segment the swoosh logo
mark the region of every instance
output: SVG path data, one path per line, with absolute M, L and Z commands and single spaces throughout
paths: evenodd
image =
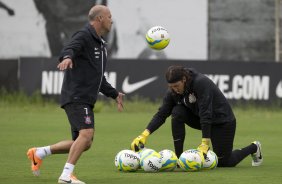
M 129 81 L 129 76 L 127 76 L 124 80 L 122 86 L 122 88 L 123 92 L 127 93 L 131 93 L 148 84 L 154 81 L 158 78 L 157 76 L 149 78 L 150 79 L 146 79 L 135 83 L 130 84 Z
M 276 89 L 276 95 L 278 98 L 282 98 L 282 81 L 280 81 L 277 86 Z
M 261 150 L 259 145 L 258 147 L 259 151 L 260 155 L 259 154 L 259 159 L 262 159 Z
M 62 181 L 66 183 L 72 183 L 72 180 L 67 180 L 59 179 Z
M 33 158 L 33 164 L 36 165 L 37 165 L 37 162 L 35 160 L 35 155 L 34 157 L 35 152 L 34 151 Z

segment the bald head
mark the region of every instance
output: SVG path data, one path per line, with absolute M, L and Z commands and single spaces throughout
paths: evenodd
M 90 9 L 88 17 L 90 25 L 94 28 L 99 36 L 102 36 L 108 33 L 110 30 L 113 22 L 112 21 L 112 16 L 110 11 L 108 7 L 101 5 L 95 5 Z
M 88 17 L 89 21 L 93 21 L 98 17 L 105 13 L 105 12 L 109 11 L 108 7 L 107 7 L 103 5 L 96 5 L 92 7 L 89 12 Z

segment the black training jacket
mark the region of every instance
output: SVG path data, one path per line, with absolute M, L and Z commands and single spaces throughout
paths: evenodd
M 60 55 L 59 59 L 60 63 L 63 59 L 68 57 L 72 59 L 73 63 L 73 68 L 65 71 L 63 83 L 61 93 L 61 107 L 68 103 L 86 103 L 94 107 L 99 92 L 103 93 L 105 96 L 115 98 L 118 96 L 117 90 L 110 85 L 106 80 L 104 74 L 106 66 L 107 58 L 107 52 L 105 44 L 105 41 L 100 38 L 97 34 L 94 28 L 88 23 L 84 28 L 74 34 L 70 42 L 65 46 Z
M 192 80 L 186 84 L 186 88 L 183 95 L 179 95 L 169 90 L 167 92 L 163 99 L 163 103 L 146 128 L 152 133 L 157 129 L 165 122 L 166 118 L 170 116 L 174 106 L 181 104 L 190 109 L 192 113 L 200 118 L 200 122 L 202 129 L 203 137 L 210 138 L 210 129 L 212 125 L 222 124 L 230 122 L 235 121 L 235 117 L 231 108 L 227 100 L 223 94 L 217 86 L 206 76 L 190 68 L 186 68 L 192 75 Z

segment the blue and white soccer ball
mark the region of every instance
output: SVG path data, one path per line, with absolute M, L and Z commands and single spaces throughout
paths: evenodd
M 207 153 L 207 156 L 204 161 L 203 165 L 203 169 L 213 169 L 217 167 L 218 162 L 218 158 L 216 154 L 211 150 L 210 149 Z
M 158 153 L 161 155 L 162 165 L 161 169 L 159 170 L 164 171 L 172 171 L 177 167 L 177 163 L 178 159 L 176 155 L 173 151 L 166 149 L 163 150 Z
M 199 150 L 195 149 L 191 149 L 184 151 L 180 156 L 178 162 L 180 167 L 185 171 L 198 171 L 202 169 L 203 165 L 204 158 L 202 153 Z
M 168 32 L 164 27 L 159 26 L 155 26 L 151 28 L 150 28 L 147 33 L 146 36 L 146 40 L 148 44 L 152 49 L 161 50 L 167 47 L 170 41 L 170 36 Z
M 161 156 L 159 153 L 152 149 L 143 149 L 140 153 L 140 165 L 142 169 L 146 172 L 157 172 L 161 169 L 162 165 Z
M 140 164 L 140 158 L 139 154 L 134 152 L 135 151 L 129 150 L 122 150 L 116 155 L 115 160 L 115 165 L 119 171 L 131 172 L 135 171 L 139 168 Z

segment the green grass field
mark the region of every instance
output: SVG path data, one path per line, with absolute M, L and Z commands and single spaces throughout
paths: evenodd
M 185 183 L 248 184 L 252 183 L 261 184 L 269 183 L 274 184 L 280 184 L 282 179 L 281 168 L 282 163 L 281 158 L 282 149 L 280 141 L 282 132 L 282 111 L 277 109 L 273 110 L 265 108 L 253 109 L 235 109 L 235 113 L 237 117 L 237 131 L 235 139 L 234 148 L 239 148 L 244 146 L 255 140 L 261 140 L 264 157 L 264 162 L 261 167 L 251 167 L 251 157 L 248 157 L 242 162 L 234 168 L 216 168 L 216 170 L 196 172 L 183 172 L 178 169 L 173 172 L 145 173 L 141 171 L 133 173 L 124 173 L 117 171 L 114 165 L 114 157 L 121 149 L 128 149 L 132 139 L 139 135 L 144 129 L 154 113 L 157 109 L 157 106 L 143 107 L 143 110 L 135 109 L 134 106 L 126 106 L 126 110 L 121 113 L 115 112 L 115 107 L 109 107 L 96 114 L 96 131 L 93 145 L 91 149 L 83 154 L 76 167 L 76 175 L 82 180 L 89 184 L 101 183 L 113 183 L 117 184 L 130 183 L 138 184 L 175 183 Z M 34 177 L 30 171 L 30 163 L 26 156 L 27 149 L 31 147 L 48 145 L 64 139 L 70 139 L 70 134 L 69 125 L 64 111 L 55 105 L 48 105 L 44 107 L 33 105 L 11 106 L 0 103 L 0 121 L 1 129 L 0 138 L 1 142 L 0 161 L 0 183 L 56 183 L 64 165 L 66 160 L 66 155 L 52 155 L 44 160 L 40 177 Z M 149 137 L 147 146 L 158 151 L 165 149 L 173 149 L 170 127 L 170 118 L 159 130 Z M 185 148 L 194 148 L 199 144 L 201 137 L 200 132 L 191 129 L 187 127 L 185 144 Z

